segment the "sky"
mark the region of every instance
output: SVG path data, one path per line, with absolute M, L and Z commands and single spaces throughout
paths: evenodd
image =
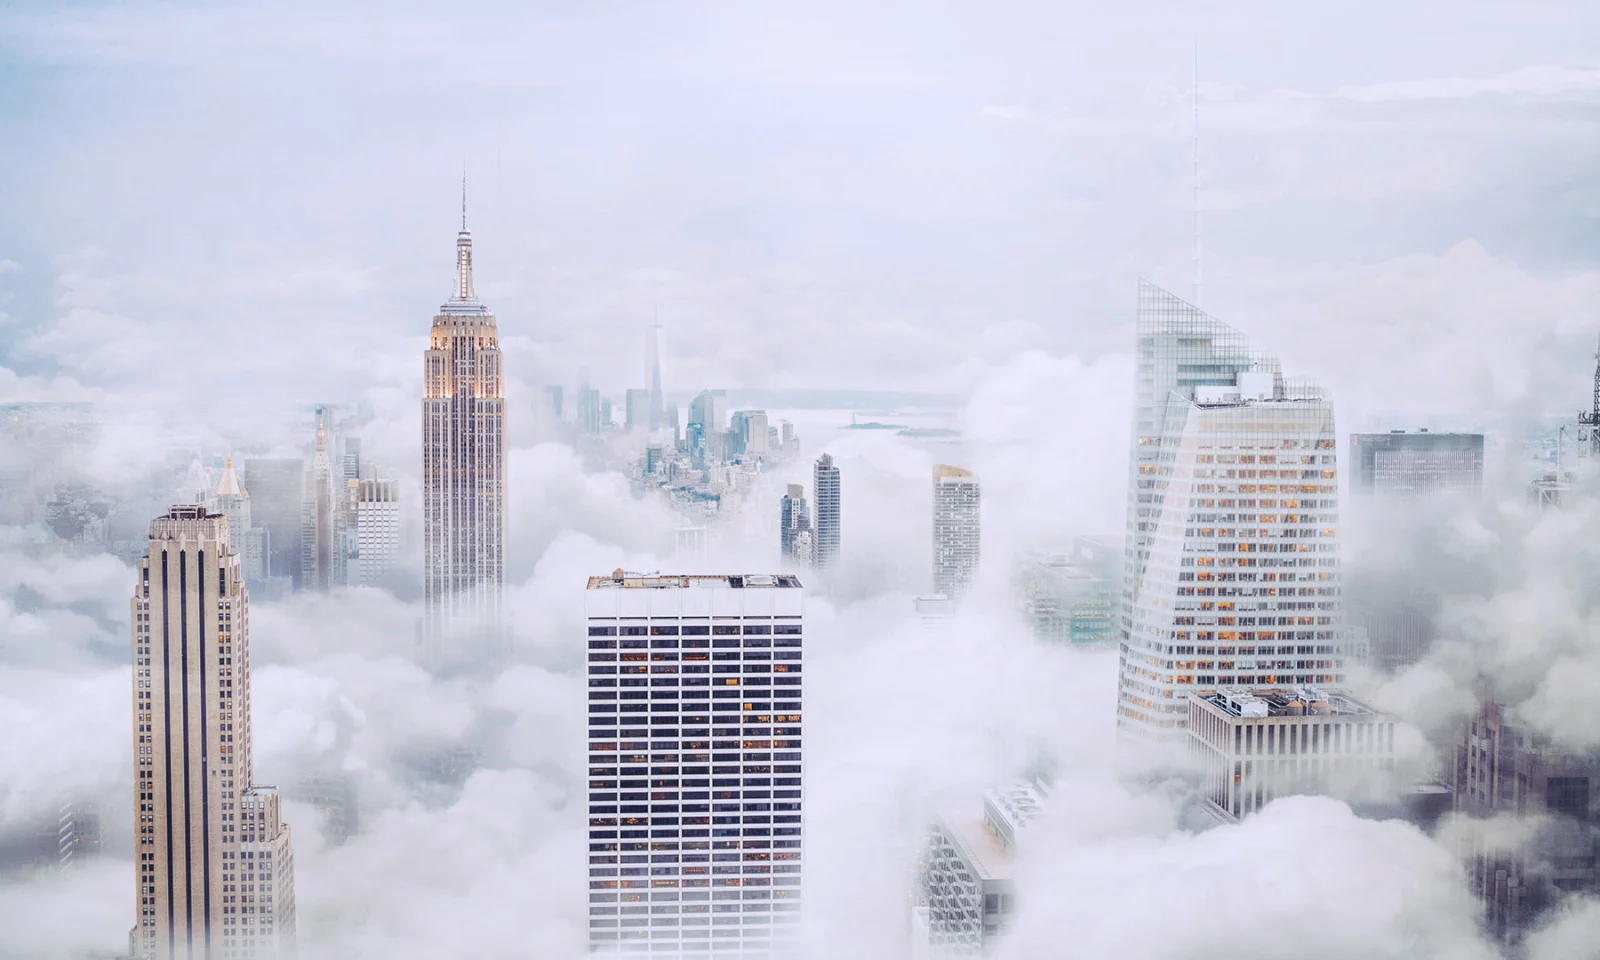
M 952 394 L 968 464 L 984 479 L 986 559 L 1123 528 L 1137 278 L 1192 296 L 1191 82 L 1198 58 L 1203 306 L 1332 391 L 1341 431 L 1430 425 L 1517 430 L 1586 405 L 1600 326 L 1600 6 L 1575 2 L 1160 3 L 804 4 L 6 4 L 0 17 L 0 402 L 93 399 L 109 425 L 77 468 L 113 490 L 161 475 L 163 447 L 288 450 L 303 446 L 310 403 L 365 407 L 364 448 L 394 466 L 414 503 L 421 357 L 430 318 L 450 291 L 464 170 L 479 293 L 499 318 L 511 409 L 509 598 L 517 624 L 511 664 L 484 678 L 434 677 L 408 646 L 418 607 L 378 590 L 253 604 L 256 755 L 261 778 L 289 784 L 311 771 L 345 774 L 361 785 L 362 831 L 336 846 L 311 806 L 292 800 L 303 957 L 582 956 L 580 765 L 566 748 L 579 737 L 578 589 L 588 572 L 660 567 L 674 516 L 526 427 L 538 385 L 643 386 L 645 328 L 660 321 L 666 388 L 684 398 L 703 387 L 916 390 Z M 1008 565 L 994 561 L 954 630 L 930 636 L 908 617 L 926 567 L 929 448 L 863 431 L 827 441 L 843 472 L 844 555 L 839 576 L 807 601 L 807 955 L 880 958 L 903 949 L 910 870 L 928 816 L 972 800 L 1039 753 L 1060 763 L 1054 811 L 1017 867 L 1035 892 L 1002 956 L 1270 957 L 1491 958 L 1448 839 L 1357 816 L 1336 799 L 1295 797 L 1238 826 L 1194 832 L 1178 785 L 1132 785 L 1112 775 L 1115 657 L 1036 645 L 1009 600 Z M 1349 519 L 1350 577 L 1425 584 L 1445 597 L 1447 643 L 1414 669 L 1368 681 L 1371 697 L 1413 727 L 1416 765 L 1467 715 L 1486 676 L 1562 744 L 1596 747 L 1596 509 L 1537 517 L 1508 486 L 1478 504 Z M 126 839 L 128 567 L 113 557 L 40 553 L 30 529 L 0 526 L 0 726 L 0 836 L 51 814 L 63 793 L 100 800 Z M 0 957 L 110 957 L 132 923 L 131 860 L 116 851 L 74 875 L 0 875 Z M 1530 937 L 1522 960 L 1582 957 L 1600 935 L 1600 907 L 1577 899 Z M 768 515 L 738 516 L 707 563 L 756 568 L 777 562 Z M 814 448 L 768 477 L 757 504 L 808 478 Z M 457 779 L 433 771 L 435 758 L 465 747 L 479 759 Z M 0 441 L 0 469 L 15 476 L 29 451 Z

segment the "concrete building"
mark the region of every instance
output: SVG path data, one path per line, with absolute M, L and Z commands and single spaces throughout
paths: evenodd
M 815 565 L 820 568 L 832 566 L 839 558 L 841 539 L 841 499 L 840 472 L 831 455 L 824 452 L 814 464 L 813 489 L 815 504 L 815 512 L 813 525 Z
M 977 574 L 980 560 L 981 520 L 981 493 L 978 479 L 971 472 L 958 467 L 940 464 L 933 467 L 933 591 L 959 602 L 969 589 Z
M 589 667 L 589 941 L 593 951 L 700 957 L 764 957 L 791 945 L 801 906 L 804 789 L 802 755 L 803 587 L 786 575 L 666 576 L 617 572 L 590 578 L 585 592 Z
M 466 227 L 464 194 L 462 226 L 457 238 L 456 289 L 434 318 L 424 362 L 423 437 L 424 637 L 430 644 L 459 628 L 497 631 L 501 622 L 506 536 L 505 495 L 505 443 L 502 354 L 498 345 L 496 319 L 475 295 L 472 267 L 472 239 Z
M 248 603 L 238 557 L 231 549 L 226 518 L 197 506 L 177 506 L 151 523 L 148 551 L 140 563 L 129 615 L 132 623 L 137 921 L 129 940 L 140 958 L 275 958 L 293 953 L 295 932 L 293 859 L 288 825 L 282 822 L 276 789 L 252 784 Z
M 1455 812 L 1465 818 L 1456 832 L 1469 884 L 1480 905 L 1484 927 L 1499 940 L 1515 944 L 1566 896 L 1600 891 L 1600 752 L 1571 750 L 1558 746 L 1506 706 L 1489 700 L 1462 730 L 1448 774 Z M 1503 822 L 1498 830 L 1492 820 L 1541 818 L 1518 843 L 1506 843 Z
M 1394 719 L 1346 695 L 1308 688 L 1272 689 L 1273 675 L 1259 677 L 1263 688 L 1250 691 L 1195 693 L 1187 699 L 1189 748 L 1203 776 L 1202 790 L 1209 810 L 1220 819 L 1231 823 L 1257 811 L 1277 797 L 1308 793 L 1350 796 L 1384 792 L 1378 788 L 1394 786 Z M 1280 667 L 1289 672 L 1300 668 L 1286 660 Z
M 342 584 L 338 571 L 341 564 L 337 517 L 341 501 L 338 490 L 335 486 L 332 462 L 329 454 L 326 430 L 319 418 L 316 447 L 312 465 L 305 475 L 305 497 L 302 508 L 301 537 L 301 589 L 323 592 Z
M 356 544 L 354 557 L 350 567 L 349 584 L 359 586 L 384 586 L 397 574 L 400 546 L 400 505 L 398 480 L 369 478 L 349 483 L 347 496 L 352 505 L 353 525 Z
M 785 495 L 780 500 L 780 551 L 783 558 L 795 560 L 802 564 L 809 565 L 812 559 L 809 553 L 801 554 L 796 549 L 801 534 L 807 534 L 806 543 L 810 544 L 811 519 L 809 505 L 801 485 L 789 484 Z
M 1190 693 L 1245 691 L 1264 685 L 1338 685 L 1345 682 L 1336 439 L 1332 404 L 1315 384 L 1282 375 L 1277 359 L 1255 351 L 1241 334 L 1163 290 L 1142 282 L 1137 327 L 1137 399 L 1130 469 L 1120 634 L 1119 733 L 1181 747 Z
M 268 556 L 268 576 L 287 578 L 296 590 L 302 586 L 302 530 L 306 486 L 304 461 L 297 458 L 252 458 L 246 460 L 243 487 L 250 492 L 252 518 L 266 533 Z
M 1351 490 L 1359 495 L 1406 496 L 1457 492 L 1476 495 L 1483 491 L 1484 439 L 1483 434 L 1431 433 L 1425 429 L 1412 433 L 1397 430 L 1386 433 L 1351 435 L 1350 448 L 1353 470 Z
M 1116 643 L 1121 597 L 1121 570 L 1122 552 L 1120 539 L 1077 537 L 1069 551 L 1039 553 L 1024 559 L 1018 575 L 1018 591 L 1023 611 L 1038 639 L 1080 646 L 1108 646 Z

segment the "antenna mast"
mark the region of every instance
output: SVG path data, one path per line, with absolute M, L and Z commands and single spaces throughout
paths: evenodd
M 1579 412 L 1578 423 L 1589 427 L 1588 436 L 1590 443 L 1590 455 L 1600 455 L 1600 349 L 1595 353 L 1596 363 L 1596 368 L 1594 377 L 1591 410 L 1587 412 Z

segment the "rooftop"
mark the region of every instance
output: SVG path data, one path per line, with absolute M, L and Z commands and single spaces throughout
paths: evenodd
M 1378 711 L 1346 694 L 1339 692 L 1303 687 L 1259 689 L 1247 692 L 1218 692 L 1194 696 L 1231 717 L 1254 718 L 1317 715 L 1355 715 L 1376 716 Z
M 1010 879 L 1012 871 L 1012 853 L 990 830 L 985 822 L 978 817 L 945 815 L 940 817 L 940 821 L 951 840 L 980 881 Z
M 949 479 L 970 478 L 974 476 L 971 471 L 955 466 L 943 464 L 936 464 L 933 468 L 933 477 L 935 481 Z
M 665 575 L 658 573 L 642 573 L 625 571 L 619 568 L 609 575 L 588 577 L 587 590 L 623 589 L 680 589 L 687 588 L 734 589 L 757 588 L 798 588 L 803 586 L 794 574 L 703 575 Z

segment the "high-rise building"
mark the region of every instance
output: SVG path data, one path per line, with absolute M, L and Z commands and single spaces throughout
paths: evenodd
M 650 393 L 647 389 L 630 388 L 625 391 L 624 405 L 625 429 L 631 432 L 649 430 L 652 419 L 650 408 Z
M 725 389 L 703 390 L 691 403 L 689 419 L 690 423 L 700 423 L 708 436 L 724 432 L 728 419 L 726 393 Z
M 761 410 L 745 411 L 743 449 L 749 457 L 765 457 L 769 455 L 768 433 L 769 429 L 767 413 Z
M 472 268 L 472 240 L 466 226 L 464 198 L 462 226 L 457 238 L 456 289 L 434 318 L 425 363 L 425 395 L 423 406 L 424 636 L 432 642 L 455 626 L 470 624 L 494 630 L 501 616 L 506 531 L 503 372 L 495 318 L 475 295 Z
M 1460 730 L 1448 773 L 1455 812 L 1461 817 L 1454 832 L 1470 888 L 1480 902 L 1483 928 L 1502 941 L 1515 942 L 1570 896 L 1600 891 L 1600 774 L 1600 751 L 1577 750 L 1556 744 L 1513 709 L 1490 700 Z M 1523 818 L 1524 835 L 1515 843 L 1506 843 L 1507 820 Z
M 256 585 L 267 578 L 269 546 L 266 531 L 253 523 L 250 494 L 239 481 L 230 456 L 226 459 L 221 479 L 214 495 L 215 509 L 227 517 L 232 547 L 240 557 L 241 573 L 247 585 Z
M 809 534 L 811 529 L 809 504 L 804 495 L 804 488 L 800 485 L 792 484 L 787 486 L 787 492 L 780 500 L 780 550 L 783 557 L 808 565 L 812 558 L 808 555 L 801 555 L 796 548 L 799 536 L 803 533 Z
M 344 481 L 361 479 L 362 474 L 362 464 L 360 448 L 360 438 L 355 436 L 341 436 L 339 440 L 340 457 L 336 480 L 341 487 Z
M 1180 745 L 1191 693 L 1248 691 L 1254 687 L 1344 684 L 1345 662 L 1338 527 L 1338 489 L 1333 406 L 1320 389 L 1305 380 L 1282 376 L 1277 359 L 1254 351 L 1241 334 L 1167 292 L 1141 281 L 1137 330 L 1137 400 L 1130 470 L 1122 608 L 1118 722 L 1121 731 Z
M 400 524 L 398 481 L 390 479 L 369 478 L 350 482 L 347 494 L 352 509 L 355 546 L 349 581 L 352 586 L 383 586 L 388 584 L 398 568 Z
M 839 558 L 841 537 L 841 515 L 840 472 L 830 454 L 823 453 L 815 463 L 813 480 L 814 510 L 813 534 L 814 538 L 814 563 L 819 568 L 831 566 Z
M 297 590 L 302 586 L 302 530 L 305 496 L 305 465 L 303 460 L 295 458 L 252 458 L 245 461 L 244 488 L 250 492 L 252 517 L 266 532 L 268 555 L 268 576 L 288 578 Z
M 1400 496 L 1450 492 L 1475 494 L 1483 492 L 1484 436 L 1480 434 L 1434 433 L 1424 430 L 1412 433 L 1397 430 L 1387 433 L 1351 435 L 1350 452 L 1354 469 L 1351 487 L 1355 493 Z
M 1234 823 L 1281 796 L 1312 793 L 1352 794 L 1393 780 L 1395 719 L 1343 693 L 1322 691 L 1314 688 L 1262 689 L 1246 692 L 1192 694 L 1187 701 L 1190 750 L 1202 778 L 1202 791 L 1209 811 L 1220 820 Z
M 792 575 L 666 576 L 617 572 L 589 579 L 586 594 L 589 676 L 589 938 L 592 951 L 762 958 L 791 944 L 801 905 L 803 818 L 802 718 L 803 588 Z
M 1024 614 L 1032 624 L 1036 636 L 1043 640 L 1083 646 L 1112 645 L 1116 642 L 1121 599 L 1121 539 L 1078 537 L 1069 552 L 1048 552 L 1024 558 L 1019 577 L 1019 590 Z
M 647 373 L 649 414 L 647 426 L 652 433 L 667 426 L 668 422 L 662 385 L 659 342 L 660 323 L 653 323 L 649 329 L 647 336 Z
M 936 819 L 923 860 L 919 904 L 915 912 L 913 954 L 934 957 L 979 957 L 993 954 L 1016 914 L 1015 857 L 1031 823 L 1045 810 L 1049 791 L 1042 779 L 985 792 L 982 818 L 947 812 Z
M 133 665 L 137 917 L 129 942 L 139 958 L 273 958 L 293 954 L 295 930 L 294 876 L 289 827 L 281 821 L 277 791 L 252 783 L 248 602 L 237 555 L 231 549 L 226 518 L 197 506 L 177 506 L 152 522 L 147 553 L 140 562 L 131 606 Z
M 543 395 L 548 412 L 555 421 L 560 422 L 563 417 L 563 388 L 559 385 L 548 385 L 543 388 Z
M 598 390 L 586 386 L 579 389 L 578 425 L 581 432 L 588 435 L 595 435 L 602 432 L 601 406 L 601 398 Z
M 340 560 L 337 516 L 340 502 L 327 445 L 327 434 L 319 416 L 315 454 L 311 468 L 306 472 L 301 531 L 301 553 L 302 589 L 326 592 L 333 586 L 342 585 L 337 574 Z
M 933 592 L 958 600 L 966 594 L 977 574 L 980 557 L 981 525 L 981 494 L 979 481 L 970 471 L 949 465 L 935 465 L 933 469 Z

